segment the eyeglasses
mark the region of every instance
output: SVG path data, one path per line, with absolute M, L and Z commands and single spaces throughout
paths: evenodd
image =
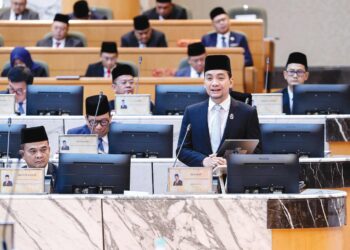
M 91 127 L 95 127 L 99 124 L 103 127 L 109 125 L 109 119 L 103 119 L 101 120 L 88 120 L 88 122 Z
M 11 94 L 15 93 L 13 94 L 21 95 L 25 93 L 26 91 L 26 90 L 21 88 L 17 89 L 15 89 L 11 87 L 9 87 L 9 91 Z
M 126 81 L 127 80 L 123 81 L 117 81 L 116 84 L 122 85 L 126 85 L 128 82 L 131 86 L 132 85 L 134 84 L 134 80 L 130 80 Z
M 290 76 L 294 76 L 296 73 L 298 77 L 304 76 L 304 75 L 306 72 L 302 70 L 288 70 L 286 71 L 289 77 Z

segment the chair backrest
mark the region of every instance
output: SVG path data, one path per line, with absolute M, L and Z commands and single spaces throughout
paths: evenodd
M 70 36 L 81 40 L 85 48 L 86 46 L 87 48 L 87 39 L 85 35 L 81 32 L 77 31 L 70 31 L 69 33 L 68 31 L 68 36 Z M 52 36 L 51 32 L 50 32 L 46 34 L 45 33 L 44 39 L 49 38 L 53 37 Z
M 110 8 L 96 7 L 91 7 L 90 10 L 95 12 L 96 13 L 101 16 L 106 16 L 108 20 L 112 20 L 113 18 L 113 12 Z
M 134 62 L 130 61 L 126 61 L 118 60 L 119 63 L 129 65 L 132 69 L 135 76 L 138 76 L 138 68 L 136 64 Z
M 47 63 L 43 61 L 33 61 L 38 64 L 42 67 L 43 67 L 48 77 L 49 75 L 50 77 L 49 72 L 49 68 Z M 5 61 L 4 67 L 3 65 L 2 71 L 6 70 L 11 67 L 10 62 L 11 61 L 7 61 L 6 63 Z
M 189 66 L 188 59 L 188 57 L 183 58 L 181 59 L 179 64 L 178 69 L 179 70 L 188 66 Z
M 255 15 L 257 19 L 262 19 L 264 22 L 264 30 L 265 38 L 267 35 L 267 25 L 268 21 L 267 14 L 266 10 L 260 7 L 253 7 L 246 5 L 245 5 L 241 7 L 235 7 L 229 10 L 228 14 L 230 18 L 237 19 L 237 16 L 242 15 Z
M 0 47 L 3 47 L 4 45 L 4 40 L 2 35 L 0 33 Z

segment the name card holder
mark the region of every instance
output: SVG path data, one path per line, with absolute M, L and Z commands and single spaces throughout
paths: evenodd
M 281 115 L 282 113 L 282 105 L 283 107 L 282 98 L 282 93 L 257 94 L 253 93 L 255 94 L 252 94 L 252 98 L 253 106 L 256 106 L 258 114 L 259 115 Z
M 134 115 L 132 116 L 141 115 L 151 115 L 150 107 L 151 99 L 150 95 L 148 94 L 119 94 L 115 96 L 115 114 L 118 115 Z
M 78 135 L 68 134 L 70 135 L 60 135 L 59 138 L 59 153 L 80 153 L 93 154 L 97 154 L 98 152 L 97 146 L 98 144 L 98 139 L 96 134 L 92 134 Z
M 3 115 L 11 115 L 15 114 L 15 94 L 0 94 L 0 114 Z

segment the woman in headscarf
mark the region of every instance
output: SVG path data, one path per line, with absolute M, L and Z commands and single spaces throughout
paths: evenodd
M 17 66 L 24 66 L 30 69 L 34 77 L 48 77 L 47 73 L 43 67 L 37 63 L 33 62 L 31 55 L 28 50 L 27 50 L 23 47 L 15 47 L 12 51 L 10 55 L 10 62 L 11 66 L 4 69 L 1 74 L 2 77 L 6 77 L 10 69 Z

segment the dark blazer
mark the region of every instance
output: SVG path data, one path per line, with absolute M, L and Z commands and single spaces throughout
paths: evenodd
M 150 38 L 146 45 L 148 47 L 167 47 L 167 43 L 166 38 L 164 33 L 154 29 L 152 29 L 152 33 Z M 122 36 L 121 41 L 121 47 L 139 47 L 139 44 L 137 39 L 135 35 L 134 36 L 134 31 L 131 31 Z
M 98 63 L 89 64 L 87 70 L 85 74 L 85 77 L 104 77 L 104 68 L 102 62 L 96 62 Z M 123 65 L 123 63 L 117 63 L 117 65 Z
M 48 77 L 48 76 L 44 68 L 39 65 L 39 67 L 38 67 L 33 70 L 31 70 L 31 74 L 32 73 L 34 77 Z M 11 67 L 9 67 L 5 68 L 1 73 L 2 78 L 3 77 L 7 77 L 9 70 L 10 72 Z
M 67 134 L 91 134 L 91 132 L 87 125 L 85 123 L 85 125 L 78 127 L 70 129 L 67 132 Z
M 292 113 L 290 109 L 290 104 L 288 91 L 287 87 L 285 88 L 280 91 L 277 92 L 284 94 L 283 95 L 283 113 L 287 114 L 291 114 Z
M 234 32 L 230 32 L 230 36 L 229 47 L 240 47 L 244 48 L 245 52 L 244 53 L 245 62 L 245 66 L 251 66 L 253 65 L 253 61 L 252 57 L 247 40 L 245 36 L 241 34 Z M 216 47 L 217 37 L 217 33 L 213 32 L 202 37 L 202 44 L 206 47 Z
M 187 107 L 184 114 L 178 142 L 177 153 L 184 138 L 188 124 L 191 124 L 191 129 L 186 138 L 182 149 L 179 155 L 179 160 L 189 166 L 203 166 L 202 163 L 206 157 L 213 153 L 211 146 L 208 124 L 208 100 L 201 102 Z M 231 98 L 231 104 L 225 129 L 220 146 L 224 141 L 226 139 L 259 139 L 261 142 L 261 137 L 258 118 L 256 109 L 248 105 Z M 254 151 L 257 153 L 261 152 L 261 143 L 259 142 L 257 149 Z
M 187 13 L 186 9 L 176 4 L 173 4 L 173 10 L 170 14 L 169 16 L 165 17 L 165 19 L 187 19 Z M 145 15 L 150 19 L 159 19 L 159 16 L 157 12 L 155 7 L 144 12 L 143 15 Z
M 84 47 L 83 41 L 74 37 L 72 37 L 68 35 L 66 38 L 65 43 L 65 47 Z M 36 46 L 41 47 L 52 47 L 52 37 L 49 37 L 38 41 L 36 45 Z
M 32 10 L 26 8 L 22 14 L 22 20 L 38 20 L 39 18 L 39 14 L 36 12 Z M 10 18 L 11 9 L 9 8 L 4 8 L 0 10 L 0 19 L 3 20 L 9 20 Z
M 96 11 L 90 10 L 90 18 L 87 20 L 106 20 L 108 19 L 107 16 L 103 15 L 99 15 Z M 69 16 L 70 20 L 79 20 L 79 18 L 78 18 L 73 14 L 75 13 L 70 13 Z
M 182 68 L 178 70 L 175 74 L 175 77 L 190 77 L 191 73 L 191 67 L 189 66 Z

